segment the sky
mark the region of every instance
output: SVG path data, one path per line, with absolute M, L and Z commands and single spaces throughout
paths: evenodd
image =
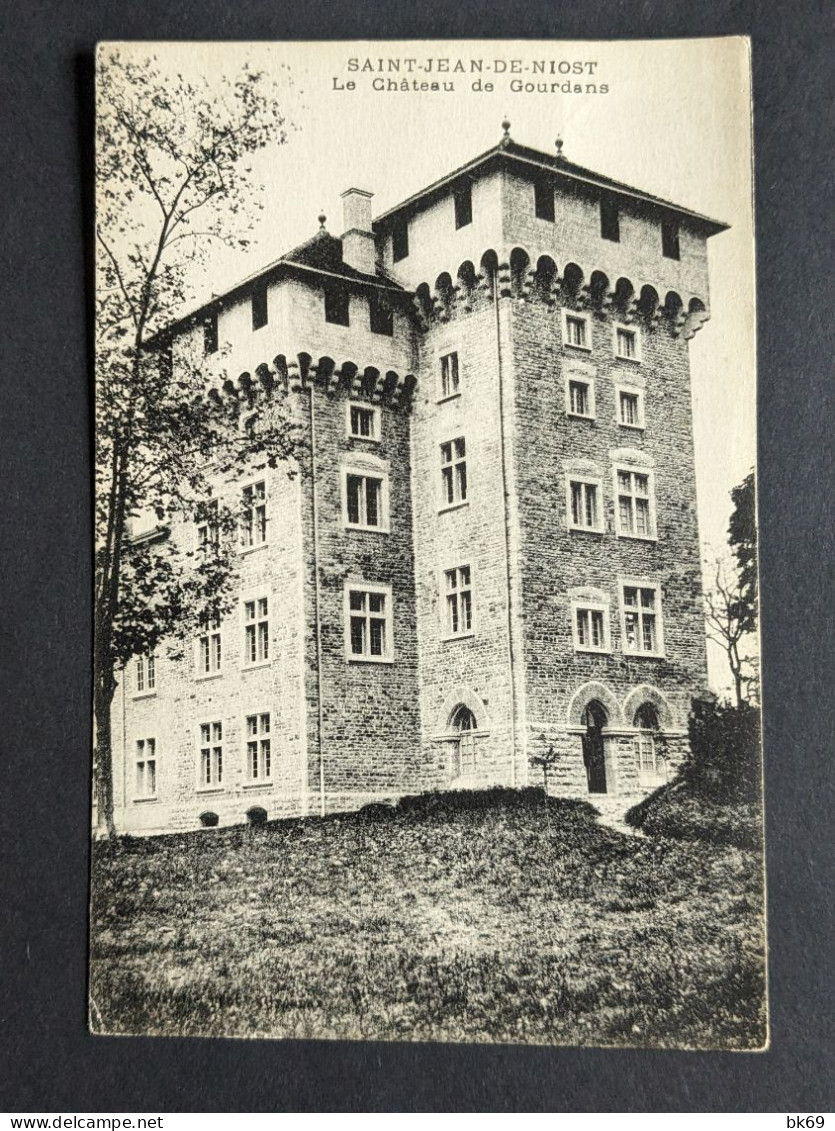
M 331 233 L 341 235 L 342 191 L 356 185 L 374 193 L 375 216 L 498 142 L 503 118 L 508 117 L 514 141 L 553 153 L 556 136 L 563 138 L 565 156 L 571 161 L 731 225 L 730 230 L 708 240 L 711 318 L 690 343 L 699 520 L 702 542 L 717 551 L 725 547 L 731 491 L 755 464 L 755 341 L 749 44 L 740 38 L 698 40 L 609 42 L 463 41 L 216 44 L 129 44 L 120 48 L 138 58 L 155 57 L 161 70 L 213 79 L 234 74 L 245 63 L 272 73 L 280 83 L 287 126 L 287 144 L 268 148 L 255 159 L 252 175 L 265 206 L 247 254 L 219 252 L 193 286 L 197 301 L 221 292 L 314 234 L 323 210 Z M 453 82 L 454 91 L 374 91 L 372 81 L 391 78 L 409 82 Z M 729 687 L 729 675 L 716 648 L 710 648 L 710 679 L 717 691 Z M 352 69 L 350 59 L 358 62 L 400 60 L 400 72 Z M 547 92 L 512 90 L 511 82 L 549 85 Z M 438 60 L 447 60 L 448 72 L 437 74 Z M 554 89 L 568 82 L 584 92 Z M 460 58 L 466 72 L 452 70 Z M 533 73 L 537 61 L 547 73 Z M 598 93 L 584 91 L 592 82 Z

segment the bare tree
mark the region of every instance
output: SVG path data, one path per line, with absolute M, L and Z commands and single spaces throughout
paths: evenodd
M 751 606 L 746 597 L 746 586 L 739 573 L 727 558 L 717 556 L 706 564 L 706 573 L 712 579 L 704 594 L 707 636 L 720 646 L 726 655 L 734 683 L 736 706 L 740 708 L 756 695 L 757 661 L 751 650 L 752 628 Z
M 196 268 L 205 267 L 214 246 L 247 248 L 259 204 L 251 178 L 250 157 L 268 145 L 286 142 L 276 85 L 263 74 L 244 68 L 236 77 L 197 81 L 162 74 L 153 59 L 139 61 L 116 46 L 103 49 L 98 58 L 97 116 L 96 479 L 95 642 L 94 707 L 96 730 L 95 778 L 100 828 L 114 835 L 112 754 L 110 715 L 118 674 L 131 657 L 152 651 L 163 638 L 188 631 L 200 617 L 221 613 L 230 599 L 234 569 L 232 546 L 236 515 L 216 505 L 212 517 L 217 533 L 198 561 L 186 558 L 171 539 L 134 540 L 130 536 L 131 519 L 150 508 L 161 525 L 196 513 L 210 495 L 208 467 L 231 466 L 258 455 L 271 464 L 293 458 L 298 441 L 293 427 L 277 404 L 248 432 L 235 427 L 240 406 L 209 399 L 202 365 L 171 354 L 164 330 L 182 310 Z

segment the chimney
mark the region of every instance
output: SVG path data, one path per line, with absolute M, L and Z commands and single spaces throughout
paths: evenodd
M 374 194 L 358 188 L 352 188 L 342 193 L 344 234 L 342 236 L 342 256 L 345 263 L 357 270 L 367 274 L 374 274 L 376 262 L 375 241 L 371 221 L 371 201 Z

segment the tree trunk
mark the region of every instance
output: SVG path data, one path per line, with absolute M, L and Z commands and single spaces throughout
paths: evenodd
M 98 658 L 94 689 L 94 714 L 96 729 L 95 768 L 95 784 L 97 803 L 97 819 L 98 829 L 112 840 L 116 837 L 114 813 L 113 766 L 111 712 L 116 683 L 110 665 Z

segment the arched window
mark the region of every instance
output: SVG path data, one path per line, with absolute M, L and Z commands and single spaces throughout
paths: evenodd
M 638 729 L 634 741 L 639 776 L 650 779 L 663 778 L 665 774 L 664 760 L 660 757 L 659 726 L 658 717 L 655 707 L 649 703 L 644 703 L 638 709 L 634 718 L 634 726 Z
M 452 752 L 452 778 L 473 777 L 476 771 L 476 739 L 477 723 L 475 715 L 466 705 L 462 704 L 453 711 L 451 722 L 451 727 L 459 733 Z

